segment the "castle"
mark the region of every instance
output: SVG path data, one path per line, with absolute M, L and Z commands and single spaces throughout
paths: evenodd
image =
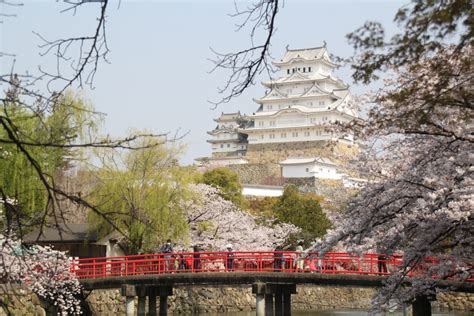
M 243 115 L 239 112 L 235 113 L 223 113 L 216 120 L 217 128 L 207 133 L 213 137 L 207 141 L 212 144 L 212 157 L 208 160 L 215 165 L 258 164 L 279 164 L 283 170 L 280 175 L 287 177 L 316 177 L 332 179 L 340 179 L 341 175 L 336 168 L 339 163 L 339 154 L 353 155 L 358 149 L 351 135 L 339 135 L 330 128 L 338 122 L 347 122 L 358 118 L 358 114 L 350 105 L 349 86 L 331 74 L 336 66 L 330 59 L 326 46 L 313 48 L 299 49 L 287 49 L 283 57 L 277 61 L 273 61 L 273 65 L 278 68 L 281 77 L 261 83 L 267 90 L 262 97 L 254 100 L 258 106 L 257 110 L 249 115 Z

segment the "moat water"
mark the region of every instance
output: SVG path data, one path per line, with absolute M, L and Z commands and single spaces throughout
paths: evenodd
M 367 312 L 362 310 L 328 310 L 324 311 L 299 312 L 293 311 L 291 316 L 308 316 L 312 315 L 323 316 L 356 316 L 367 315 Z M 256 312 L 230 312 L 228 313 L 208 313 L 194 314 L 192 315 L 207 316 L 254 316 Z M 432 315 L 435 316 L 472 316 L 474 313 L 464 312 L 433 312 Z M 386 316 L 401 316 L 404 314 L 400 312 L 396 312 L 392 313 L 387 313 Z

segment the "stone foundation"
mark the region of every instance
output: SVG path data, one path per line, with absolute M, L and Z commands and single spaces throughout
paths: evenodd
M 203 312 L 213 313 L 255 310 L 256 300 L 249 287 L 235 288 L 203 288 L 195 287 L 186 289 L 180 288 L 174 290 L 174 295 L 168 298 L 169 311 L 177 314 Z M 366 288 L 338 287 L 298 286 L 296 295 L 292 295 L 292 310 L 307 311 L 338 309 L 357 309 L 366 310 L 370 308 L 372 296 L 376 293 L 374 289 Z M 103 290 L 99 291 L 93 291 L 87 300 L 95 315 L 123 314 L 125 305 L 124 299 L 118 290 Z M 474 309 L 474 294 L 464 293 L 440 293 L 437 301 L 431 303 L 434 309 L 469 311 Z
M 255 309 L 256 302 L 255 295 L 252 294 L 250 286 L 238 288 L 203 288 L 199 287 L 187 288 L 179 288 L 174 290 L 174 295 L 168 298 L 169 311 L 178 314 L 202 312 L 219 313 L 223 312 L 250 311 Z M 375 289 L 363 288 L 341 287 L 297 286 L 297 294 L 292 296 L 292 306 L 294 310 L 307 311 L 337 309 L 357 309 L 366 310 L 370 308 L 371 298 L 375 293 Z M 125 311 L 125 300 L 119 290 L 95 290 L 88 296 L 86 301 L 94 315 L 123 315 Z M 2 299 L 11 306 L 10 315 L 46 315 L 44 304 L 37 296 L 26 290 L 20 288 L 10 291 L 10 295 L 5 294 L 5 290 L 1 293 Z M 443 292 L 437 294 L 437 301 L 432 302 L 433 309 L 468 311 L 474 310 L 474 293 Z M 8 315 L 4 310 L 0 309 L 0 315 Z
M 437 301 L 433 302 L 432 306 L 436 307 L 437 309 L 446 310 L 472 311 L 474 311 L 474 293 L 449 292 L 442 292 L 437 294 Z
M 241 183 L 250 184 L 264 184 L 265 180 L 273 177 L 277 178 L 281 177 L 281 167 L 277 164 L 267 164 L 253 163 L 249 163 L 250 164 L 228 165 L 227 167 L 238 174 Z
M 358 146 L 346 144 L 340 142 L 330 141 L 302 141 L 304 142 L 281 143 L 259 144 L 252 144 L 248 145 L 247 152 L 245 158 L 251 163 L 278 163 L 290 157 L 317 157 L 315 156 L 325 157 L 334 160 L 344 160 L 353 157 L 359 150 Z

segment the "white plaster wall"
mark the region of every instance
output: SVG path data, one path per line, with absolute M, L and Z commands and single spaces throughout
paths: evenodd
M 334 113 L 323 111 L 324 112 L 307 113 L 303 113 L 295 111 L 292 112 L 283 113 L 279 115 L 270 117 L 255 117 L 255 128 L 282 127 L 286 127 L 311 124 L 311 125 L 320 123 L 322 124 L 336 121 L 347 121 L 349 120 L 340 114 L 341 113 L 333 112 Z M 306 101 L 303 103 L 298 103 L 304 105 L 309 108 L 321 108 L 323 109 L 330 105 L 329 99 L 319 99 L 312 101 Z M 325 101 L 324 105 L 319 105 L 319 101 Z M 314 102 L 312 107 L 308 105 L 309 102 Z M 273 120 L 276 125 L 270 125 Z M 236 133 L 234 137 L 238 137 Z M 276 108 L 276 105 L 272 106 Z
M 342 179 L 342 174 L 338 173 L 336 167 L 330 165 L 322 164 L 315 162 L 317 163 L 311 163 L 288 165 L 282 165 L 282 173 L 283 177 L 290 178 L 300 178 L 313 177 L 325 179 Z
M 249 144 L 276 143 L 288 142 L 305 141 L 310 141 L 329 140 L 333 138 L 333 135 L 321 129 L 321 127 L 316 126 L 307 126 L 302 128 L 266 130 L 261 132 L 255 131 L 250 134 L 248 138 Z M 310 135 L 308 136 L 305 135 L 305 131 L 309 131 Z M 293 136 L 294 131 L 298 133 L 298 136 Z M 286 137 L 282 137 L 282 133 L 286 133 Z M 262 140 L 261 135 L 265 135 Z M 275 135 L 271 138 L 271 134 Z
M 282 195 L 283 193 L 283 189 L 281 188 L 275 189 L 277 188 L 263 188 L 247 187 L 243 186 L 242 193 L 245 196 L 250 196 L 271 197 L 278 197 Z
M 312 177 L 313 175 L 311 172 L 312 167 L 312 163 L 308 163 L 306 164 L 284 165 L 282 165 L 282 173 L 283 177 L 290 178 L 299 178 Z
M 342 178 L 342 174 L 338 173 L 336 168 L 337 167 L 323 164 L 315 164 L 312 169 L 311 172 L 316 178 L 329 179 L 336 179 L 338 180 Z
M 223 133 L 214 134 L 212 138 L 217 140 L 230 139 L 238 139 L 238 133 L 236 132 L 221 132 Z

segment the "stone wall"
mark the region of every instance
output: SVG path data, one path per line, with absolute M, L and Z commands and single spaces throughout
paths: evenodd
M 174 289 L 174 295 L 169 297 L 168 302 L 170 311 L 178 314 L 187 313 L 205 312 L 214 313 L 244 311 L 251 311 L 255 309 L 255 297 L 252 293 L 250 287 L 232 288 L 205 288 L 196 287 L 185 289 Z M 297 295 L 292 295 L 292 304 L 293 310 L 304 311 L 339 309 L 359 309 L 366 310 L 370 308 L 372 297 L 375 293 L 375 289 L 365 288 L 312 286 L 297 286 Z M 89 305 L 96 315 L 123 314 L 125 303 L 118 290 L 102 290 L 93 292 L 88 298 Z M 438 300 L 432 303 L 433 309 L 469 311 L 474 309 L 474 293 L 439 293 Z
M 297 289 L 298 294 L 292 296 L 292 306 L 294 310 L 307 311 L 316 310 L 339 309 L 366 309 L 364 310 L 370 309 L 371 299 L 375 292 L 373 289 L 367 288 L 337 287 L 302 286 L 298 286 Z
M 261 144 L 249 144 L 245 158 L 251 163 L 278 163 L 290 157 L 313 157 L 320 156 L 335 160 L 344 160 L 352 157 L 359 151 L 358 147 L 354 145 L 350 145 L 338 142 L 328 141 L 305 141 L 301 142 L 285 143 Z
M 443 310 L 451 310 L 470 311 L 474 311 L 474 293 L 450 292 L 442 292 L 437 294 L 437 301 L 433 305 L 435 308 Z
M 174 289 L 174 295 L 169 297 L 168 302 L 170 311 L 178 314 L 198 312 L 210 312 L 214 313 L 244 311 L 251 311 L 255 309 L 255 297 L 251 292 L 251 288 L 247 286 L 239 288 L 206 288 L 200 287 Z M 375 293 L 375 289 L 365 288 L 339 287 L 307 286 L 297 286 L 297 295 L 292 295 L 292 306 L 294 310 L 307 311 L 337 309 L 358 309 L 367 310 L 370 306 L 372 297 Z M 1 292 L 2 300 L 11 306 L 10 315 L 46 315 L 45 304 L 37 296 L 22 288 L 16 288 Z M 125 301 L 118 290 L 95 290 L 87 298 L 87 303 L 93 315 L 123 315 L 125 311 Z M 467 293 L 446 292 L 437 294 L 437 301 L 432 303 L 433 309 L 468 311 L 474 310 L 474 293 Z M 0 316 L 8 314 L 0 308 Z
M 174 295 L 168 298 L 169 311 L 176 313 L 219 312 L 248 311 L 255 309 L 255 297 L 251 292 L 250 287 L 238 288 L 204 288 L 194 287 L 185 289 L 181 288 L 174 289 Z M 101 290 L 99 291 L 94 291 L 88 296 L 87 300 L 92 311 L 96 315 L 124 314 L 125 310 L 125 300 L 121 295 L 119 290 Z
M 281 177 L 281 169 L 278 164 L 274 164 L 248 163 L 250 164 L 228 165 L 227 167 L 238 174 L 241 183 L 248 184 L 262 184 L 267 178 L 272 177 Z
M 30 292 L 22 289 L 18 289 L 7 294 L 2 291 L 1 298 L 2 302 L 8 304 L 9 309 L 7 312 L 4 308 L 0 308 L 0 316 L 9 315 L 25 315 L 29 316 L 38 315 L 46 315 L 45 309 L 42 305 L 38 297 Z

